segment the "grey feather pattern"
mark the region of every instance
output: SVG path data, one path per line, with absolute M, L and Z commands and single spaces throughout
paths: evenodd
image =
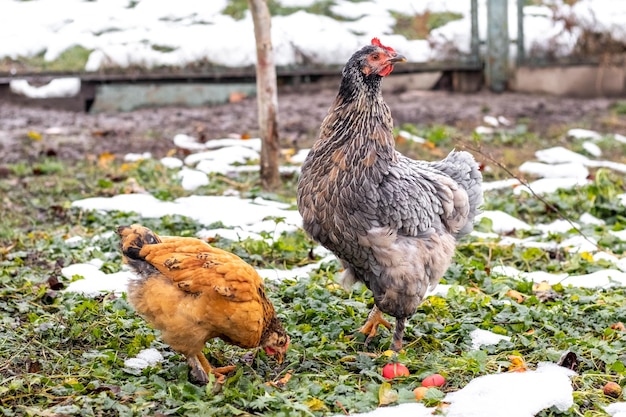
M 457 238 L 469 233 L 482 200 L 481 174 L 473 157 L 469 153 L 453 151 L 444 159 L 436 162 L 414 161 L 395 151 L 391 114 L 380 93 L 380 76 L 363 74 L 361 69 L 365 64 L 357 52 L 346 65 L 339 94 L 322 124 L 320 135 L 303 164 L 298 186 L 298 207 L 303 219 L 303 227 L 312 237 L 339 257 L 345 269 L 346 282 L 361 281 L 373 292 L 375 301 L 380 310 L 399 318 L 409 317 L 414 313 L 428 288 L 436 285 L 451 263 Z

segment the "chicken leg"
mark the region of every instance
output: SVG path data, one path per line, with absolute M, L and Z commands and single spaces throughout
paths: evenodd
M 383 316 L 381 312 L 376 305 L 375 305 L 370 312 L 367 319 L 365 323 L 359 330 L 359 332 L 367 335 L 365 342 L 366 346 L 371 340 L 371 339 L 377 335 L 378 326 L 382 325 L 388 329 L 391 329 L 392 325 Z
M 398 352 L 402 351 L 403 339 L 406 323 L 406 317 L 396 317 L 396 321 L 391 348 L 394 352 Z
M 236 366 L 232 365 L 218 368 L 213 368 L 209 363 L 204 354 L 198 353 L 197 355 L 188 357 L 187 361 L 191 368 L 192 375 L 196 381 L 204 385 L 205 385 L 209 382 L 208 374 L 211 373 L 216 376 L 216 382 L 219 384 L 223 384 L 226 374 L 236 369 Z

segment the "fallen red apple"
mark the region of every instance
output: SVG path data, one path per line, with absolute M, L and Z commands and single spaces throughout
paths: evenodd
M 444 377 L 442 375 L 438 374 L 434 374 L 427 376 L 422 382 L 422 386 L 425 387 L 440 387 L 444 385 L 446 381 Z
M 614 382 L 609 382 L 603 387 L 603 391 L 605 395 L 615 398 L 617 398 L 621 395 L 622 389 L 620 385 Z
M 382 372 L 383 377 L 388 379 L 392 379 L 399 376 L 409 376 L 410 372 L 406 366 L 400 363 L 395 363 L 391 364 L 387 364 L 383 367 Z

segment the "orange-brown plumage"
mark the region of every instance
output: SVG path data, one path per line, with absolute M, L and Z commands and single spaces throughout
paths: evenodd
M 235 255 L 214 247 L 199 239 L 157 235 L 149 229 L 136 225 L 118 227 L 124 260 L 138 276 L 128 286 L 128 299 L 138 313 L 157 329 L 161 331 L 162 339 L 175 350 L 185 355 L 191 367 L 194 378 L 203 384 L 208 381 L 207 373 L 212 372 L 220 378 L 222 373 L 235 368 L 231 367 L 220 369 L 211 368 L 202 352 L 206 342 L 213 338 L 220 338 L 228 343 L 245 348 L 263 347 L 270 354 L 276 354 L 280 362 L 287 349 L 289 340 L 271 302 L 266 296 L 263 281 L 254 268 Z

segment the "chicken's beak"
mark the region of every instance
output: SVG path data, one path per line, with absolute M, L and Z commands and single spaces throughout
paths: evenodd
M 393 64 L 403 62 L 407 62 L 407 58 L 404 56 L 399 54 L 389 59 L 388 62 Z
M 276 359 L 278 363 L 278 364 L 282 364 L 282 363 L 284 359 L 284 352 L 277 350 L 275 355 Z

